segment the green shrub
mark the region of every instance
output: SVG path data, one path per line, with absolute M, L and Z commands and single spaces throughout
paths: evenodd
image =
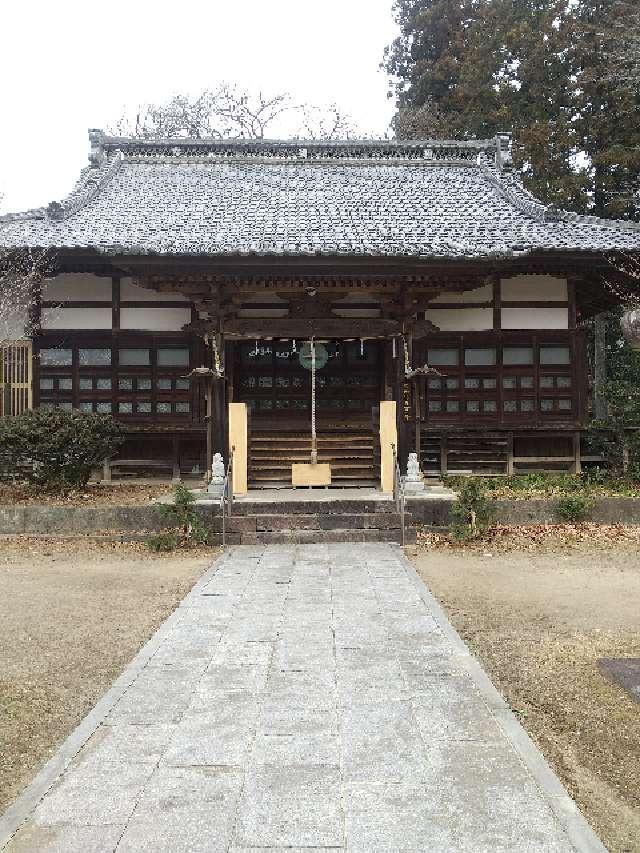
M 592 512 L 594 504 L 593 499 L 584 495 L 575 494 L 562 496 L 558 501 L 556 512 L 558 519 L 565 522 L 578 522 L 587 520 L 590 516 Z
M 171 532 L 156 534 L 150 537 L 146 541 L 147 546 L 154 551 L 170 551 L 179 546 L 188 547 L 195 544 L 209 544 L 211 540 L 211 532 L 197 512 L 195 505 L 195 498 L 190 490 L 181 483 L 174 487 L 173 493 L 174 503 L 160 506 L 160 512 L 175 530 Z
M 44 491 L 64 493 L 74 489 L 85 487 L 93 469 L 100 465 L 105 458 L 112 458 L 124 439 L 123 427 L 110 416 L 76 411 L 49 410 L 37 409 L 16 417 L 0 419 L 0 471 L 4 479 L 23 480 Z
M 461 485 L 456 503 L 453 505 L 451 513 L 452 521 L 450 527 L 452 535 L 459 540 L 468 540 L 477 538 L 483 534 L 490 525 L 493 518 L 493 507 L 490 501 L 486 496 L 486 487 L 482 480 L 474 478 L 466 481 Z
M 593 420 L 590 444 L 606 457 L 610 468 L 625 478 L 633 480 L 637 475 L 640 465 L 640 387 L 635 374 L 629 378 L 608 381 L 604 389 L 607 405 L 606 416 L 601 420 Z M 640 368 L 640 358 L 636 363 Z M 634 352 L 633 357 L 638 358 Z
M 169 552 L 175 550 L 180 543 L 180 538 L 176 533 L 170 532 L 163 532 L 165 533 L 154 534 L 145 540 L 147 547 L 154 552 Z

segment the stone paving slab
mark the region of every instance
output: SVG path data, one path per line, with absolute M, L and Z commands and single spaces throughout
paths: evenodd
M 0 822 L 0 848 L 10 853 L 200 853 L 316 853 L 333 850 L 354 853 L 601 853 L 605 850 L 396 545 L 241 546 L 227 551 L 211 568 Z

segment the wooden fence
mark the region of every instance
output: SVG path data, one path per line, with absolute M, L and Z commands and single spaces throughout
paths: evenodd
M 0 416 L 16 416 L 32 408 L 32 345 L 30 341 L 19 341 L 17 342 L 0 343 Z

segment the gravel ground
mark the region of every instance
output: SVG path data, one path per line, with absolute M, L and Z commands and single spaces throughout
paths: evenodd
M 57 542 L 24 538 L 0 540 L 0 663 L 0 812 L 5 808 L 100 697 L 216 556 L 216 549 L 201 549 L 160 556 L 150 554 L 143 545 L 125 543 Z
M 640 849 L 640 704 L 600 673 L 597 661 L 603 657 L 640 657 L 640 562 L 638 542 L 578 537 L 567 547 L 552 548 L 548 536 L 542 545 L 511 537 L 511 545 L 519 550 L 502 550 L 487 542 L 467 549 L 423 545 L 416 550 L 415 565 L 428 586 L 441 601 L 454 625 L 480 659 L 604 842 L 613 853 L 638 853 Z

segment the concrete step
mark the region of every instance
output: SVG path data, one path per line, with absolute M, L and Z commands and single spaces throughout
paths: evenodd
M 401 529 L 335 529 L 333 530 L 294 530 L 264 531 L 252 533 L 229 533 L 226 538 L 227 544 L 314 544 L 351 542 L 355 544 L 363 542 L 394 542 L 401 543 L 402 538 Z M 408 528 L 405 532 L 405 545 L 415 544 L 417 538 L 415 528 Z
M 233 515 L 226 520 L 226 530 L 233 533 L 267 532 L 309 530 L 323 531 L 330 530 L 387 530 L 398 529 L 402 526 L 399 512 L 363 513 L 339 513 L 325 514 L 316 512 L 307 514 L 303 513 L 280 514 L 264 513 L 237 516 Z M 213 519 L 212 527 L 215 532 L 221 532 L 221 518 Z M 414 522 L 410 514 L 405 514 L 405 527 L 412 526 Z
M 232 516 L 261 515 L 299 515 L 366 514 L 393 513 L 397 511 L 395 502 L 389 499 L 373 500 L 342 499 L 334 497 L 323 499 L 323 490 L 313 492 L 317 499 L 301 500 L 281 500 L 273 499 L 268 501 L 238 500 L 233 501 Z M 218 510 L 216 505 L 213 511 L 217 514 Z

